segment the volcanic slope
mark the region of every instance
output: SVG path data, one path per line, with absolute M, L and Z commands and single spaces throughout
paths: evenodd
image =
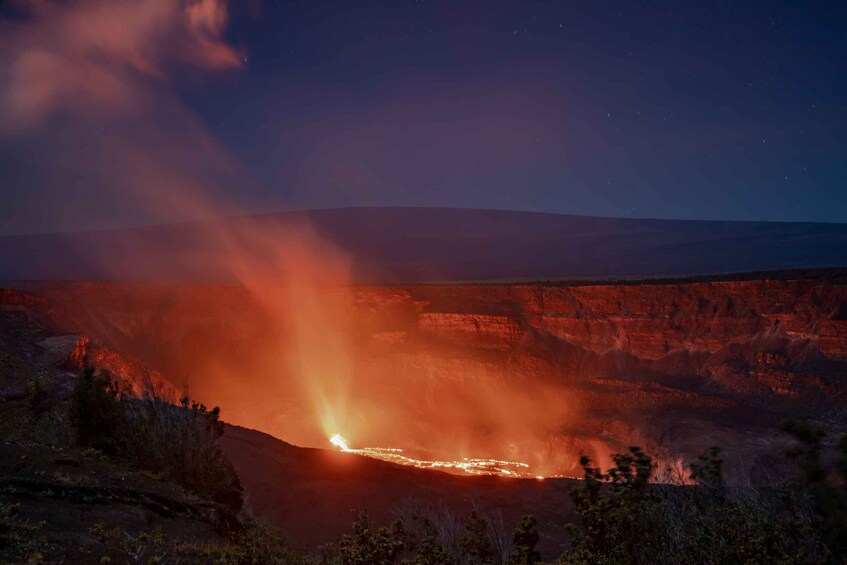
M 220 269 L 220 250 L 207 233 L 236 231 L 248 223 L 268 236 L 307 226 L 349 258 L 354 282 L 371 284 L 485 280 L 544 279 L 574 277 L 620 277 L 673 276 L 800 268 L 841 267 L 847 265 L 847 224 L 667 220 L 611 218 L 511 211 L 433 208 L 348 208 L 291 212 L 190 223 L 105 231 L 0 237 L 0 280 L 36 280 L 103 279 L 125 281 L 230 282 L 228 271 Z
M 48 560 L 61 556 L 86 562 L 115 551 L 94 533 L 99 525 L 120 530 L 122 540 L 138 540 L 141 533 L 160 529 L 164 536 L 197 545 L 225 543 L 221 520 L 237 521 L 220 506 L 200 498 L 167 481 L 74 447 L 66 409 L 84 354 L 91 352 L 90 361 L 122 378 L 132 389 L 141 390 L 160 374 L 90 338 L 77 334 L 63 334 L 43 318 L 44 297 L 17 291 L 1 291 L 0 316 L 0 503 L 18 505 L 17 523 L 36 526 L 38 542 L 32 542 Z M 400 515 L 415 513 L 451 516 L 462 522 L 472 510 L 491 518 L 506 537 L 522 515 L 535 514 L 541 519 L 542 550 L 554 556 L 565 536 L 563 525 L 570 517 L 569 480 L 520 480 L 495 477 L 463 477 L 392 464 L 349 453 L 300 448 L 255 430 L 227 425 L 221 440 L 223 449 L 236 468 L 244 489 L 245 505 L 255 518 L 281 528 L 294 545 L 311 552 L 319 545 L 337 541 L 350 527 L 357 511 L 367 510 L 376 524 L 386 524 Z M 22 557 L 0 553 L 0 559 Z M 39 383 L 36 397 L 32 383 Z

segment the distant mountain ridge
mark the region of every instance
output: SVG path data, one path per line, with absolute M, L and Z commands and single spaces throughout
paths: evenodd
M 447 281 L 538 280 L 563 278 L 658 277 L 847 266 L 847 224 L 780 222 L 709 221 L 611 218 L 494 210 L 435 208 L 338 208 L 209 220 L 223 227 L 253 220 L 269 230 L 307 224 L 350 257 L 354 283 L 407 283 Z M 229 282 L 204 238 L 206 222 L 101 231 L 0 237 L 0 280 L 110 279 L 128 281 Z

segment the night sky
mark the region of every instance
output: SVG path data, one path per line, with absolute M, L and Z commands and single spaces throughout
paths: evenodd
M 552 3 L 369 2 L 233 3 L 147 0 L 127 3 L 86 0 L 36 8 L 27 3 L 3 3 L 0 33 L 0 192 L 0 234 L 108 227 L 192 217 L 172 202 L 150 207 L 146 194 L 178 192 L 185 187 L 227 197 L 240 212 L 349 206 L 433 206 L 513 209 L 592 215 L 658 218 L 847 221 L 847 2 L 596 2 Z

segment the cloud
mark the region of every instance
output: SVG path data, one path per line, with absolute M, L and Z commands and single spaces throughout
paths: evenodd
M 21 161 L 14 174 L 29 175 L 0 211 L 0 229 L 7 231 L 62 231 L 68 229 L 116 227 L 133 223 L 159 223 L 245 213 L 237 206 L 238 192 L 247 190 L 249 176 L 200 119 L 179 97 L 176 82 L 184 65 L 212 72 L 240 68 L 243 54 L 223 38 L 228 19 L 227 5 L 221 0 L 84 0 L 65 4 L 34 0 L 21 5 L 28 17 L 3 22 L 0 37 L 0 100 L 5 118 L 0 126 L 0 148 Z M 121 278 L 133 269 L 142 271 L 145 280 L 173 280 L 170 275 L 189 272 L 194 261 L 251 291 L 284 337 L 263 360 L 275 370 L 263 387 L 250 388 L 231 373 L 209 370 L 208 381 L 220 376 L 222 389 L 209 384 L 207 391 L 227 391 L 216 402 L 238 396 L 256 404 L 256 390 L 265 390 L 263 406 L 278 406 L 281 396 L 268 396 L 292 384 L 303 391 L 314 411 L 312 422 L 323 444 L 324 429 L 342 416 L 349 374 L 345 290 L 328 297 L 322 286 L 347 287 L 348 260 L 302 222 L 293 227 L 263 223 L 260 218 L 244 217 L 233 220 L 198 224 L 187 252 L 174 254 L 172 242 L 157 246 L 156 238 L 140 237 L 103 251 L 94 246 L 68 251 L 98 277 Z M 246 418 L 235 409 L 232 417 Z
M 13 4 L 23 17 L 0 20 L 0 147 L 15 166 L 0 173 L 16 185 L 6 212 L 0 212 L 0 225 L 5 233 L 111 227 L 130 224 L 169 222 L 213 215 L 215 206 L 198 209 L 197 202 L 212 202 L 223 197 L 234 187 L 249 184 L 243 169 L 207 127 L 201 118 L 178 97 L 178 79 L 193 68 L 205 74 L 239 70 L 245 57 L 242 50 L 230 44 L 223 35 L 230 18 L 225 0 L 82 0 L 68 3 L 31 0 Z
M 222 37 L 228 21 L 226 4 L 220 0 L 144 0 L 140 2 L 119 0 L 84 0 L 80 2 L 58 3 L 35 0 L 17 4 L 28 14 L 25 18 L 5 22 L 0 32 L 3 38 L 0 47 L 4 71 L 2 78 L 3 127 L 7 132 L 37 126 L 61 110 L 79 111 L 116 116 L 143 109 L 149 101 L 151 85 L 168 83 L 176 63 L 180 62 L 210 70 L 226 70 L 240 67 L 243 55 Z

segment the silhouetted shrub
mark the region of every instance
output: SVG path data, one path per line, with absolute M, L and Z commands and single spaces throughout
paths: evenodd
M 224 430 L 218 407 L 208 410 L 203 404 L 192 402 L 186 397 L 182 398 L 178 406 L 165 401 L 149 390 L 143 399 L 128 402 L 127 415 L 134 442 L 128 446 L 128 457 L 140 467 L 156 472 L 186 488 L 237 510 L 242 506 L 242 489 L 235 470 L 220 448 L 218 441 Z
M 6 504 L 0 500 L 0 562 L 40 562 L 42 552 L 46 546 L 46 541 L 40 531 L 44 524 L 42 523 L 33 524 L 21 519 L 19 515 L 20 505 L 16 504 Z
M 141 532 L 134 536 L 128 534 L 118 528 L 108 529 L 102 524 L 97 524 L 88 531 L 101 546 L 97 547 L 101 562 L 134 563 L 213 563 L 225 565 L 309 565 L 313 563 L 308 557 L 293 549 L 283 536 L 274 531 L 255 525 L 251 525 L 224 542 L 200 544 L 166 535 L 159 529 Z
M 628 455 L 614 455 L 615 466 L 604 473 L 597 467 L 592 467 L 590 459 L 584 456 L 580 461 L 584 471 L 583 483 L 571 489 L 571 495 L 580 524 L 568 526 L 573 537 L 571 550 L 560 558 L 560 563 L 650 563 L 658 555 L 666 554 L 666 539 L 662 534 L 666 529 L 659 494 L 649 485 L 654 468 L 650 458 L 640 448 L 632 447 Z
M 345 534 L 339 543 L 337 561 L 341 565 L 393 565 L 399 557 L 404 547 L 404 533 L 401 521 L 396 521 L 389 527 L 381 527 L 376 532 L 372 531 L 368 514 L 364 511 L 359 513 L 354 522 L 351 534 Z
M 353 523 L 352 533 L 343 535 L 337 546 L 327 548 L 320 562 L 324 564 L 351 565 L 377 564 L 388 565 L 400 564 L 407 565 L 533 565 L 540 562 L 541 555 L 534 549 L 539 539 L 536 519 L 531 516 L 524 517 L 512 535 L 513 547 L 510 552 L 507 544 L 495 539 L 499 535 L 485 518 L 474 510 L 464 526 L 453 522 L 452 515 L 446 528 L 443 522 L 437 525 L 429 518 L 416 514 L 397 520 L 390 526 L 375 530 L 371 527 L 367 512 L 360 512 Z M 450 531 L 454 526 L 464 530 L 461 539 L 452 535 L 460 533 Z M 455 545 L 449 540 L 456 540 Z
M 810 519 L 804 489 L 780 488 L 761 491 L 751 488 L 730 488 L 723 480 L 719 450 L 712 448 L 691 466 L 691 478 L 696 485 L 650 485 L 653 468 L 649 457 L 637 448 L 631 448 L 631 455 L 615 455 L 615 466 L 604 474 L 583 458 L 584 482 L 571 490 L 580 523 L 569 527 L 573 536 L 571 547 L 556 561 L 561 564 L 642 564 L 658 562 L 688 564 L 757 563 L 842 563 L 845 555 L 821 542 L 820 532 L 825 532 L 816 519 Z M 820 479 L 822 475 L 813 462 L 808 465 L 812 477 Z M 815 457 L 804 452 L 807 462 Z
M 537 519 L 533 516 L 525 516 L 517 526 L 512 535 L 513 549 L 508 562 L 509 565 L 533 565 L 537 563 L 541 560 L 541 555 L 535 548 L 539 540 L 539 534 L 537 530 Z
M 70 399 L 69 416 L 79 445 L 96 449 L 108 455 L 118 455 L 126 449 L 127 415 L 125 398 L 117 383 L 107 376 L 95 374 L 94 368 L 85 367 L 77 380 Z
M 30 411 L 36 415 L 40 415 L 51 409 L 55 404 L 56 399 L 54 394 L 51 390 L 52 381 L 49 375 L 44 373 L 39 373 L 32 378 L 27 384 L 25 393 L 27 405 Z
M 138 468 L 159 474 L 185 488 L 239 511 L 242 504 L 242 489 L 235 470 L 220 448 L 218 441 L 224 429 L 218 408 L 208 409 L 203 405 L 183 397 L 178 406 L 165 401 L 151 388 L 140 398 L 133 398 L 130 392 L 106 375 L 97 375 L 92 368 L 85 368 L 72 393 L 69 411 L 78 445 L 96 449 L 106 454 L 123 460 Z
M 781 428 L 798 440 L 798 445 L 787 452 L 790 457 L 797 461 L 801 472 L 801 482 L 800 489 L 807 492 L 816 514 L 814 526 L 820 531 L 821 538 L 832 555 L 842 558 L 847 563 L 847 493 L 844 488 L 847 481 L 847 436 L 842 437 L 836 447 L 835 476 L 827 470 L 821 459 L 822 440 L 825 436 L 824 430 L 796 421 L 786 421 Z
M 461 543 L 466 562 L 471 565 L 492 565 L 500 561 L 495 553 L 495 549 L 491 541 L 489 532 L 490 528 L 488 522 L 475 511 L 471 513 L 469 521 L 465 526 L 466 530 L 466 535 L 462 538 Z
M 404 544 L 408 553 L 413 556 L 407 563 L 417 565 L 456 565 L 456 559 L 442 544 L 438 530 L 430 519 L 420 516 L 412 516 L 412 528 L 404 528 L 405 538 Z

